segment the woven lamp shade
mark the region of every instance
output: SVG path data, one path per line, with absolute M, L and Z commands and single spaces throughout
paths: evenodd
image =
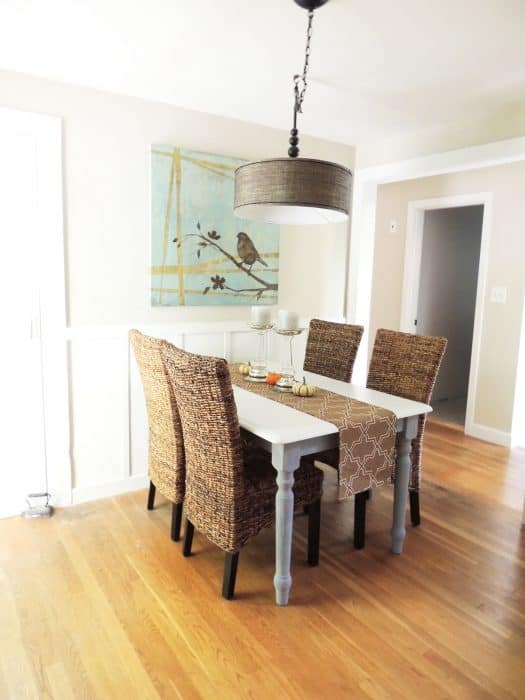
M 243 218 L 278 224 L 313 224 L 334 223 L 346 220 L 348 216 L 352 176 L 351 171 L 337 163 L 305 158 L 279 158 L 244 164 L 235 170 L 235 193 L 234 210 L 236 215 Z

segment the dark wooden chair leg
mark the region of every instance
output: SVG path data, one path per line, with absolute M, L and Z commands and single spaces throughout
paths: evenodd
M 153 510 L 156 492 L 156 488 L 152 481 L 150 481 L 149 488 L 149 490 L 147 502 L 147 509 L 149 510 Z
M 172 505 L 171 533 L 171 537 L 172 541 L 178 542 L 180 539 L 181 524 L 182 520 L 183 504 L 181 503 L 173 504 Z
M 366 496 L 366 500 L 370 500 L 372 496 L 372 494 L 371 489 L 369 489 L 365 492 Z
M 308 506 L 308 564 L 311 566 L 318 566 L 319 562 L 320 538 L 320 527 L 321 505 L 321 499 L 313 503 Z
M 194 532 L 194 527 L 192 523 L 188 520 L 186 520 L 186 526 L 184 539 L 183 546 L 183 556 L 188 558 L 191 554 L 192 544 Z
M 410 508 L 411 522 L 413 526 L 419 526 L 421 521 L 420 516 L 420 512 L 419 491 L 410 490 L 409 492 Z
M 239 557 L 239 553 L 226 553 L 225 558 L 222 595 L 225 599 L 231 600 L 234 596 L 236 577 Z
M 366 509 L 367 492 L 356 493 L 354 499 L 354 549 L 360 549 L 364 548 L 365 542 Z

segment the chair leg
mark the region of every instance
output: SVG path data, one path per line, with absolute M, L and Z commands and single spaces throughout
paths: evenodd
M 188 520 L 186 520 L 186 526 L 184 539 L 183 546 L 183 556 L 188 558 L 191 554 L 191 551 L 194 532 L 194 527 L 192 523 Z
M 308 506 L 308 564 L 311 566 L 318 566 L 319 562 L 320 536 L 320 527 L 321 499 L 313 503 Z
M 230 600 L 234 597 L 235 584 L 239 557 L 239 552 L 235 553 L 226 553 L 225 557 L 222 593 L 223 598 Z
M 420 516 L 420 512 L 419 491 L 410 490 L 409 493 L 411 522 L 413 526 L 419 526 L 421 521 Z
M 180 539 L 181 524 L 182 520 L 183 504 L 181 503 L 173 504 L 172 505 L 171 533 L 171 537 L 172 541 L 178 542 Z
M 354 499 L 354 549 L 360 549 L 364 548 L 365 542 L 366 509 L 367 492 L 356 493 Z
M 149 510 L 153 510 L 156 492 L 156 488 L 152 481 L 150 481 L 149 488 L 149 490 L 147 502 L 147 509 Z

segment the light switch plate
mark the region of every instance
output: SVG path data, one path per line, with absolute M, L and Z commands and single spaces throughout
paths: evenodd
M 389 225 L 389 232 L 392 233 L 396 233 L 397 231 L 397 221 L 395 220 L 390 220 Z
M 490 300 L 494 303 L 506 304 L 507 298 L 507 288 L 503 286 L 493 286 L 491 290 Z

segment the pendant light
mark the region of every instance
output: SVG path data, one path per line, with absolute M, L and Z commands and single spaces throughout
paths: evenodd
M 276 158 L 240 165 L 235 172 L 235 187 L 234 210 L 236 215 L 243 218 L 278 224 L 320 224 L 344 221 L 348 216 L 352 174 L 348 168 L 332 162 L 307 158 L 299 158 L 297 116 L 301 113 L 307 82 L 314 10 L 325 4 L 329 0 L 293 0 L 301 7 L 308 10 L 308 22 L 305 61 L 302 75 L 294 75 L 294 106 L 293 127 L 290 133 L 288 158 Z

